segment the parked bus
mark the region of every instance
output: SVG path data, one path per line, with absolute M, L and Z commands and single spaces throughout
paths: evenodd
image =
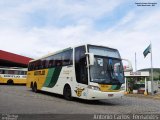
M 124 91 L 121 90 L 121 86 L 124 82 L 124 73 L 123 69 L 122 60 L 119 53 L 117 49 L 101 46 L 91 45 L 87 44 L 82 46 L 72 47 L 50 54 L 38 59 L 30 61 L 29 63 L 27 77 L 27 87 L 32 88 L 32 91 L 37 92 L 37 90 L 40 90 L 49 92 L 63 95 L 65 99 L 70 100 L 74 97 L 91 100 L 96 100 L 114 98 L 118 98 L 124 95 Z
M 16 84 L 26 84 L 26 80 L 27 68 L 22 68 L 12 67 L 14 68 L 10 67 L 11 68 L 7 67 L 9 68 L 0 68 L 0 83 L 3 84 L 9 84 L 7 85 Z

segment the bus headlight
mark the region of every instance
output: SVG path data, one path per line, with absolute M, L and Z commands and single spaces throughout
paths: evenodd
M 100 88 L 97 86 L 88 85 L 88 88 L 93 90 L 97 90 L 100 91 Z

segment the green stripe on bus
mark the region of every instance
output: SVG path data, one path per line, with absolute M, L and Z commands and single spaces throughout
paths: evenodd
M 52 86 L 53 88 L 55 84 L 56 84 L 60 74 L 62 67 L 56 67 L 52 75 L 51 81 L 49 85 L 47 86 L 51 88 Z
M 55 68 L 52 68 L 48 70 L 48 72 L 45 82 L 43 86 L 46 87 L 48 87 L 52 79 L 52 76 L 55 70 Z

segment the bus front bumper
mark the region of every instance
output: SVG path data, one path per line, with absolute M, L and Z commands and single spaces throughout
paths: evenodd
M 114 92 L 105 92 L 94 90 L 88 90 L 88 94 L 87 99 L 90 100 L 96 100 L 109 99 L 120 98 L 124 96 L 124 91 Z

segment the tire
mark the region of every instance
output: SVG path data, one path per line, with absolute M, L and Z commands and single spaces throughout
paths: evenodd
M 14 84 L 13 79 L 12 81 L 11 79 L 7 81 L 7 85 L 13 85 Z
M 34 83 L 33 90 L 36 94 L 38 92 L 37 85 L 38 84 Z
M 67 85 L 64 87 L 63 94 L 64 98 L 67 100 L 72 100 L 73 98 L 72 99 L 71 89 L 69 85 Z
M 33 92 L 34 92 L 34 88 L 33 81 L 30 86 Z

